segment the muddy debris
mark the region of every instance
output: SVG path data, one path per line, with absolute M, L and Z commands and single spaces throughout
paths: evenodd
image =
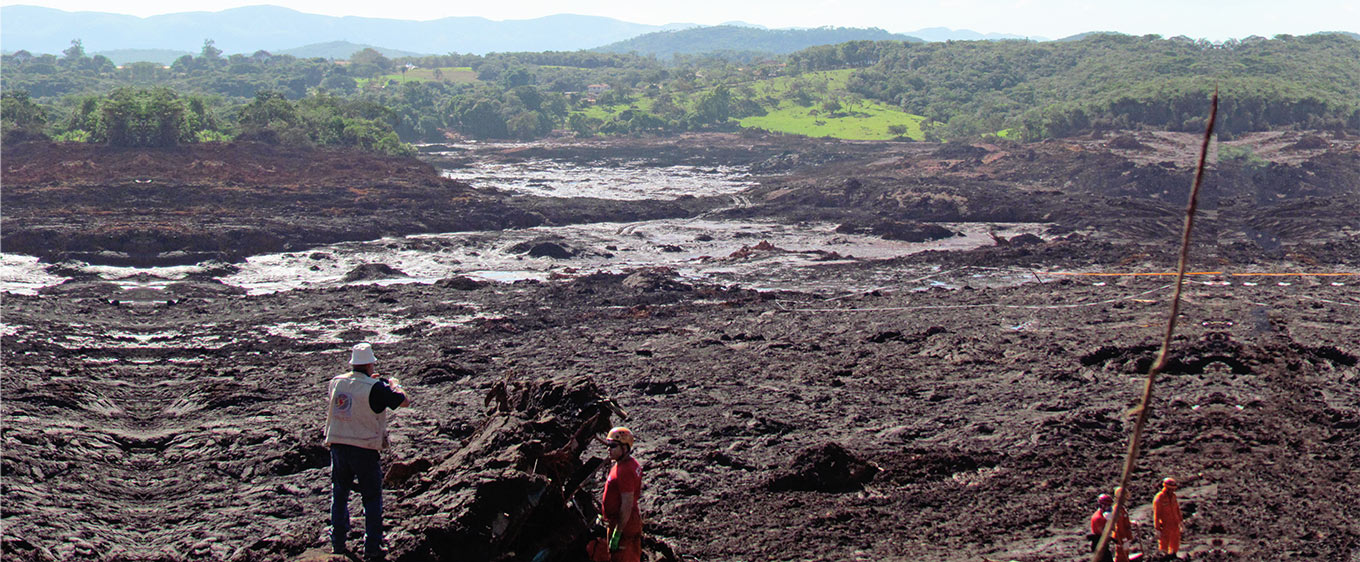
M 508 253 L 523 254 L 533 257 L 546 257 L 556 259 L 568 259 L 582 253 L 578 249 L 570 247 L 566 241 L 559 237 L 541 237 L 516 244 L 505 249 Z
M 441 287 L 464 291 L 468 291 L 477 290 L 488 286 L 491 282 L 478 280 L 462 275 L 456 275 L 436 281 L 435 285 Z
M 1152 150 L 1151 147 L 1139 141 L 1136 136 L 1129 134 L 1116 136 L 1107 143 L 1108 148 L 1126 150 Z
M 410 276 L 409 275 L 386 264 L 378 263 L 361 264 L 353 268 L 342 277 L 342 281 L 348 283 L 360 281 L 367 281 L 387 279 L 405 278 Z
M 642 511 L 652 560 L 679 553 L 689 560 L 1077 560 L 1084 556 L 1091 500 L 1112 486 L 1127 447 L 1130 410 L 1161 338 L 1198 137 L 1189 133 L 1129 131 L 1147 150 L 1111 151 L 1107 137 L 964 148 L 925 143 L 863 143 L 735 136 L 549 142 L 527 149 L 538 156 L 716 165 L 785 161 L 739 196 L 700 201 L 630 203 L 502 196 L 447 180 L 409 160 L 373 160 L 373 178 L 335 153 L 262 154 L 259 169 L 247 165 L 251 145 L 150 152 L 166 160 L 60 145 L 5 153 L 4 248 L 34 248 L 45 259 L 146 250 L 148 259 L 216 254 L 213 270 L 231 275 L 226 256 L 286 250 L 306 265 L 328 266 L 341 258 L 308 259 L 313 247 L 341 240 L 380 240 L 381 252 L 435 251 L 445 238 L 393 239 L 405 233 L 644 220 L 658 216 L 817 225 L 904 223 L 1027 223 L 1044 243 L 974 224 L 1006 241 L 965 251 L 928 251 L 886 260 L 836 260 L 778 272 L 797 281 L 798 290 L 761 290 L 723 278 L 703 280 L 628 265 L 602 272 L 554 268 L 549 279 L 496 283 L 458 276 L 432 283 L 327 284 L 268 294 L 231 292 L 213 275 L 109 275 L 104 268 L 52 267 L 65 283 L 3 297 L 3 560 L 280 561 L 303 559 L 325 544 L 330 472 L 319 439 L 326 385 L 359 338 L 377 341 L 381 371 L 399 374 L 415 397 L 393 417 L 386 503 L 392 559 L 453 558 L 581 561 L 604 465 L 588 433 L 622 422 L 637 432 L 644 479 Z M 1355 274 L 1360 264 L 1360 152 L 1355 135 L 1291 131 L 1238 137 L 1260 160 L 1221 162 L 1209 171 L 1178 326 L 1130 492 L 1142 508 L 1164 476 L 1182 478 L 1186 552 L 1195 560 L 1348 559 L 1360 543 L 1359 466 L 1360 340 Z M 805 252 L 755 229 L 710 237 L 748 241 L 738 266 L 846 252 L 835 244 Z M 140 222 L 155 191 L 147 185 L 174 188 L 184 200 L 158 199 L 164 222 Z M 564 248 L 608 248 L 610 241 L 571 239 Z M 112 179 L 66 160 L 123 170 Z M 1288 149 L 1315 133 L 1327 148 Z M 131 181 L 146 169 L 159 170 L 151 185 Z M 317 182 L 294 165 L 316 166 Z M 94 213 L 105 200 L 125 205 Z
M 581 458 L 595 442 L 622 412 L 587 376 L 526 381 L 503 381 L 493 386 L 486 399 L 488 415 L 460 449 L 439 459 L 421 459 L 389 469 L 388 479 L 408 483 L 397 491 L 399 507 L 391 511 L 394 521 L 389 559 L 400 561 L 433 560 L 582 560 L 599 509 L 596 498 L 584 486 L 606 464 L 601 458 Z M 659 556 L 653 547 L 648 560 L 675 560 L 674 555 Z
M 870 234 L 890 240 L 897 240 L 909 242 L 922 242 L 947 238 L 958 234 L 940 225 L 911 221 L 885 220 L 879 220 L 870 223 L 848 222 L 842 224 L 836 228 L 836 232 L 846 234 Z
M 764 486 L 768 490 L 777 492 L 793 490 L 838 493 L 858 491 L 882 470 L 872 463 L 858 457 L 837 443 L 828 442 L 801 451 L 786 468 L 772 476 Z
M 645 292 L 670 291 L 688 291 L 693 289 L 692 285 L 680 281 L 678 275 L 674 269 L 666 267 L 657 267 L 635 270 L 621 281 L 623 286 Z

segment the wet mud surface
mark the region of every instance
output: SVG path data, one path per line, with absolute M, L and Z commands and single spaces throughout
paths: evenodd
M 343 368 L 349 343 L 378 340 L 379 371 L 400 377 L 414 404 L 396 414 L 385 464 L 404 466 L 386 490 L 389 549 L 395 560 L 486 558 L 580 560 L 576 532 L 540 506 L 580 475 L 583 495 L 598 494 L 599 474 L 578 475 L 583 460 L 605 455 L 600 446 L 570 447 L 570 429 L 590 427 L 610 399 L 639 437 L 646 531 L 687 560 L 1078 560 L 1093 498 L 1113 485 L 1126 448 L 1133 408 L 1164 329 L 1172 277 L 1088 274 L 1172 271 L 1194 141 L 1178 135 L 1138 133 L 1128 142 L 1091 138 L 1021 147 L 833 143 L 787 154 L 779 139 L 731 163 L 760 171 L 748 191 L 685 202 L 690 217 L 856 223 L 867 232 L 915 232 L 912 222 L 1042 222 L 1043 236 L 1002 237 L 981 248 L 801 265 L 802 289 L 761 290 L 639 265 L 616 273 L 557 270 L 548 278 L 498 284 L 456 275 L 430 283 L 383 284 L 393 273 L 374 264 L 333 285 L 252 295 L 209 274 L 130 286 L 54 266 L 65 282 L 3 299 L 3 547 L 5 560 L 293 560 L 322 545 L 329 500 L 328 457 L 319 444 L 326 381 Z M 1134 521 L 1148 522 L 1154 486 L 1164 475 L 1177 477 L 1187 525 L 1183 551 L 1200 560 L 1349 559 L 1360 549 L 1360 476 L 1360 306 L 1354 145 L 1342 138 L 1318 144 L 1272 137 L 1252 146 L 1272 164 L 1249 170 L 1218 166 L 1192 263 L 1170 365 L 1160 382 L 1132 491 Z M 33 194 L 70 183 L 62 178 L 14 188 L 6 152 L 5 247 L 41 218 Z M 524 213 L 572 207 L 570 199 L 538 200 L 435 179 L 429 189 L 465 189 Z M 530 147 L 534 157 L 583 162 L 609 150 L 594 145 Z M 721 158 L 690 148 L 657 165 L 719 166 Z M 776 247 L 725 256 L 736 263 L 783 250 Z M 1134 528 L 1141 549 L 1154 545 L 1147 524 Z M 991 277 L 1020 271 L 1033 280 L 994 283 Z M 754 141 L 725 136 L 707 145 Z M 622 203 L 595 198 L 598 210 Z

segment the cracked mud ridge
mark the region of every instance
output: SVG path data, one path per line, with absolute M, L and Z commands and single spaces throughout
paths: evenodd
M 620 422 L 635 430 L 644 476 L 642 500 L 648 560 L 1082 560 L 1093 499 L 1117 480 L 1145 371 L 1158 350 L 1174 282 L 1174 263 L 1197 143 L 1192 135 L 1142 132 L 1023 145 L 828 142 L 724 135 L 433 148 L 423 161 L 277 151 L 252 144 L 123 154 L 45 144 L 6 151 L 3 286 L 3 558 L 7 560 L 321 560 L 330 498 L 328 455 L 320 443 L 326 380 L 344 368 L 349 344 L 376 341 L 379 372 L 399 376 L 414 402 L 391 420 L 393 448 L 384 454 L 387 540 L 391 560 L 584 560 L 605 451 L 587 437 Z M 1159 382 L 1131 491 L 1136 551 L 1154 551 L 1150 503 L 1162 477 L 1176 477 L 1186 525 L 1181 555 L 1197 560 L 1351 559 L 1360 551 L 1360 278 L 1360 154 L 1355 140 L 1323 132 L 1241 136 L 1265 163 L 1218 162 L 1207 178 L 1170 366 Z M 641 168 L 663 183 L 672 167 L 697 194 L 635 199 L 636 187 L 580 189 L 579 167 Z M 299 282 L 259 281 L 267 263 Z M 571 169 L 525 181 L 530 171 Z

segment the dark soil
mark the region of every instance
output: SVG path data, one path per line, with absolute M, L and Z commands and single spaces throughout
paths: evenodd
M 80 276 L 37 296 L 5 295 L 3 307 L 3 556 L 5 560 L 315 560 L 328 519 L 329 471 L 320 438 L 326 380 L 346 367 L 348 345 L 376 334 L 366 323 L 378 311 L 415 318 L 479 316 L 461 325 L 413 330 L 377 347 L 379 372 L 400 376 L 414 403 L 395 415 L 386 500 L 389 546 L 394 560 L 580 560 L 600 473 L 591 471 L 605 451 L 587 436 L 616 422 L 636 431 L 645 484 L 642 507 L 651 552 L 698 560 L 1079 560 L 1086 550 L 1085 529 L 1095 496 L 1113 487 L 1127 447 L 1133 408 L 1165 325 L 1172 280 L 1166 277 L 1046 278 L 1012 287 L 877 291 L 845 295 L 765 292 L 692 283 L 661 268 L 493 285 L 456 277 L 431 285 L 357 286 L 244 296 L 208 279 L 180 282 L 153 297 Z M 1360 297 L 1355 276 L 1248 277 L 1248 272 L 1356 272 L 1360 152 L 1338 139 L 1319 149 L 1289 148 L 1301 139 L 1268 136 L 1256 145 L 1267 166 L 1214 171 L 1189 268 L 1224 272 L 1188 282 L 1167 374 L 1159 380 L 1132 492 L 1134 521 L 1146 522 L 1159 479 L 1177 477 L 1187 529 L 1183 551 L 1196 560 L 1351 559 L 1360 549 L 1360 412 Z M 1051 222 L 1063 235 L 1051 242 L 1007 241 L 976 250 L 808 268 L 808 277 L 868 277 L 903 267 L 1016 267 L 1109 271 L 1172 270 L 1195 141 L 1167 133 L 1129 133 L 1147 149 L 1111 150 L 1097 139 L 965 149 L 906 143 L 807 143 L 806 158 L 789 158 L 782 138 L 767 144 L 768 175 L 733 215 L 861 221 L 1010 220 Z M 153 216 L 130 230 L 183 228 L 186 252 L 218 253 L 232 220 L 274 241 L 254 249 L 351 235 L 339 219 L 297 218 L 294 205 L 368 213 L 379 222 L 414 212 L 434 199 L 362 195 L 350 175 L 301 175 L 286 204 L 279 186 L 179 178 L 195 209 L 226 209 L 234 218 L 132 208 L 132 201 L 178 202 L 142 186 L 42 170 L 75 159 L 5 152 L 5 251 L 41 251 L 43 236 L 71 252 L 106 251 L 117 235 L 83 235 L 76 226 L 90 220 L 112 233 L 129 217 Z M 382 159 L 398 179 L 372 189 L 478 201 L 467 216 L 525 216 L 572 202 L 520 202 L 402 169 L 415 163 Z M 279 326 L 326 321 L 350 327 L 340 342 L 277 335 Z M 706 202 L 620 206 L 624 214 L 707 210 Z M 589 156 L 607 149 L 543 146 L 542 154 Z M 107 217 L 93 193 L 126 195 Z M 1147 524 L 1134 528 L 1141 549 L 1154 544 Z M 760 141 L 723 135 L 708 146 Z M 355 274 L 365 278 L 397 275 L 375 267 Z

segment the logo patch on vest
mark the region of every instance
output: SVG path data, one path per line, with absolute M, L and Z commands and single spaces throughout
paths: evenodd
M 347 393 L 336 393 L 333 403 L 333 411 L 337 418 L 346 419 L 350 419 L 352 411 L 353 401 L 353 397 Z

